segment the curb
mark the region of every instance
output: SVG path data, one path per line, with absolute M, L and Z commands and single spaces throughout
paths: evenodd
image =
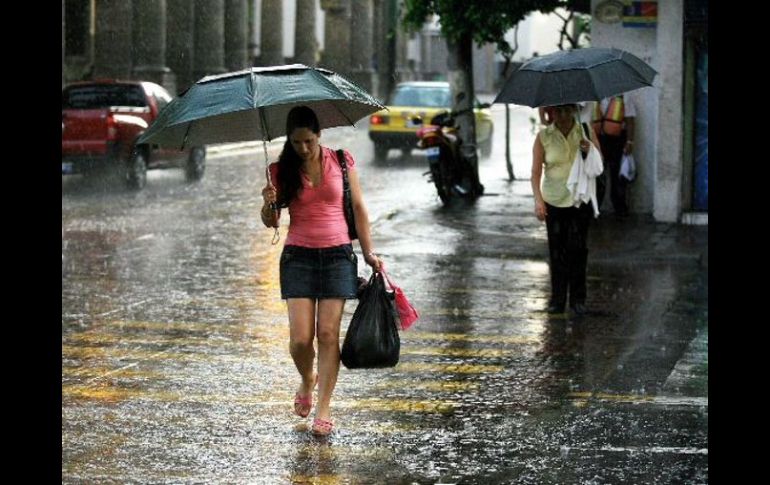
M 212 155 L 216 156 L 228 154 L 237 151 L 247 151 L 258 150 L 262 148 L 262 141 L 254 141 L 252 142 L 228 143 L 209 145 L 206 147 L 207 155 Z M 272 142 L 268 142 L 268 150 L 276 141 Z

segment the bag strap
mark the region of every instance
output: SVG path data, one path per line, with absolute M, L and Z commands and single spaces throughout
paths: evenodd
M 606 107 L 603 112 L 602 117 L 602 121 L 606 121 L 618 123 L 619 122 L 615 120 L 611 120 L 607 119 L 607 117 L 609 110 L 612 105 L 613 98 L 618 97 L 620 98 L 623 105 L 623 113 L 625 118 L 625 105 L 624 94 L 614 96 L 610 97 Z M 597 101 L 599 106 L 601 112 L 601 101 Z
M 346 158 L 344 154 L 344 150 L 340 149 L 336 151 L 337 156 L 337 160 L 341 168 L 343 177 L 343 194 L 346 201 L 350 199 L 350 188 L 348 176 Z
M 589 125 L 585 122 L 582 123 L 583 130 L 587 139 L 591 142 L 591 138 L 588 126 Z
M 385 281 L 387 282 L 390 287 L 392 291 L 396 291 L 397 289 L 401 289 L 396 285 L 395 285 L 389 276 L 385 269 L 384 263 L 382 263 L 382 264 L 379 271 L 384 277 Z
M 343 177 L 343 211 L 345 215 L 345 220 L 348 226 L 348 234 L 351 239 L 357 239 L 358 235 L 355 226 L 354 212 L 352 198 L 351 189 L 349 181 L 346 159 L 344 150 L 340 149 L 336 151 L 337 160 L 341 169 Z

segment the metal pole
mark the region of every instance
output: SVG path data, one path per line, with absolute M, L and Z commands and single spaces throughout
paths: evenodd
M 265 172 L 268 186 L 274 188 L 269 171 L 269 165 L 267 147 L 267 138 L 268 136 L 266 122 L 263 108 L 259 108 L 260 122 L 261 120 L 263 134 L 262 138 L 265 163 Z M 273 245 L 277 244 L 280 239 L 279 227 L 276 227 L 271 243 Z M 278 208 L 276 203 L 271 203 L 271 207 L 277 219 L 278 213 Z

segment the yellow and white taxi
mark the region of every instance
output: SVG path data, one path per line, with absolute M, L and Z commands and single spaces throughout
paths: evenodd
M 400 149 L 408 155 L 418 141 L 416 132 L 422 125 L 414 122 L 414 117 L 418 116 L 424 124 L 429 124 L 431 119 L 440 112 L 451 110 L 451 90 L 448 82 L 438 82 L 417 81 L 398 83 L 386 104 L 388 111 L 383 110 L 370 115 L 369 136 L 374 143 L 376 159 L 385 159 L 390 148 Z M 493 124 L 489 110 L 484 107 L 475 109 L 477 143 L 483 156 L 489 156 L 492 144 Z

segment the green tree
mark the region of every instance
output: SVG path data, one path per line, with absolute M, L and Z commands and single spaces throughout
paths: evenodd
M 457 121 L 461 138 L 467 142 L 475 145 L 476 141 L 475 119 L 473 115 L 474 88 L 473 83 L 472 42 L 482 45 L 493 42 L 509 63 L 515 51 L 505 39 L 505 34 L 522 20 L 526 15 L 535 10 L 552 11 L 560 2 L 556 0 L 489 0 L 481 2 L 468 2 L 464 0 L 404 0 L 405 13 L 403 23 L 407 30 L 415 31 L 420 29 L 426 20 L 432 15 L 438 15 L 442 33 L 446 40 L 448 49 L 448 75 L 453 95 L 453 110 L 458 111 Z M 475 187 L 481 187 L 478 177 L 478 164 L 476 156 L 471 158 Z M 508 148 L 506 148 L 510 179 L 514 179 Z M 506 125 L 506 139 L 509 131 Z
M 558 45 L 559 49 L 564 50 L 566 46 L 570 49 L 576 49 L 590 44 L 590 25 L 591 17 L 589 14 L 590 3 L 586 2 L 566 2 L 562 8 L 567 10 L 565 15 L 557 11 L 554 12 L 562 22 L 562 27 L 560 30 L 560 37 Z
M 441 31 L 447 42 L 449 54 L 448 64 L 449 78 L 453 94 L 453 110 L 461 113 L 457 118 L 462 139 L 475 144 L 475 119 L 472 112 L 474 97 L 472 59 L 472 42 L 482 45 L 488 43 L 493 43 L 506 60 L 506 70 L 516 50 L 505 39 L 505 34 L 533 11 L 552 12 L 558 7 L 585 12 L 590 11 L 590 0 L 487 0 L 479 2 L 468 2 L 464 0 L 404 0 L 404 25 L 407 30 L 418 31 L 432 14 L 440 18 Z M 506 145 L 506 158 L 510 178 L 514 179 L 509 150 Z M 506 122 L 506 144 L 508 146 L 509 118 L 507 111 Z M 478 166 L 474 158 L 476 180 L 478 184 Z

